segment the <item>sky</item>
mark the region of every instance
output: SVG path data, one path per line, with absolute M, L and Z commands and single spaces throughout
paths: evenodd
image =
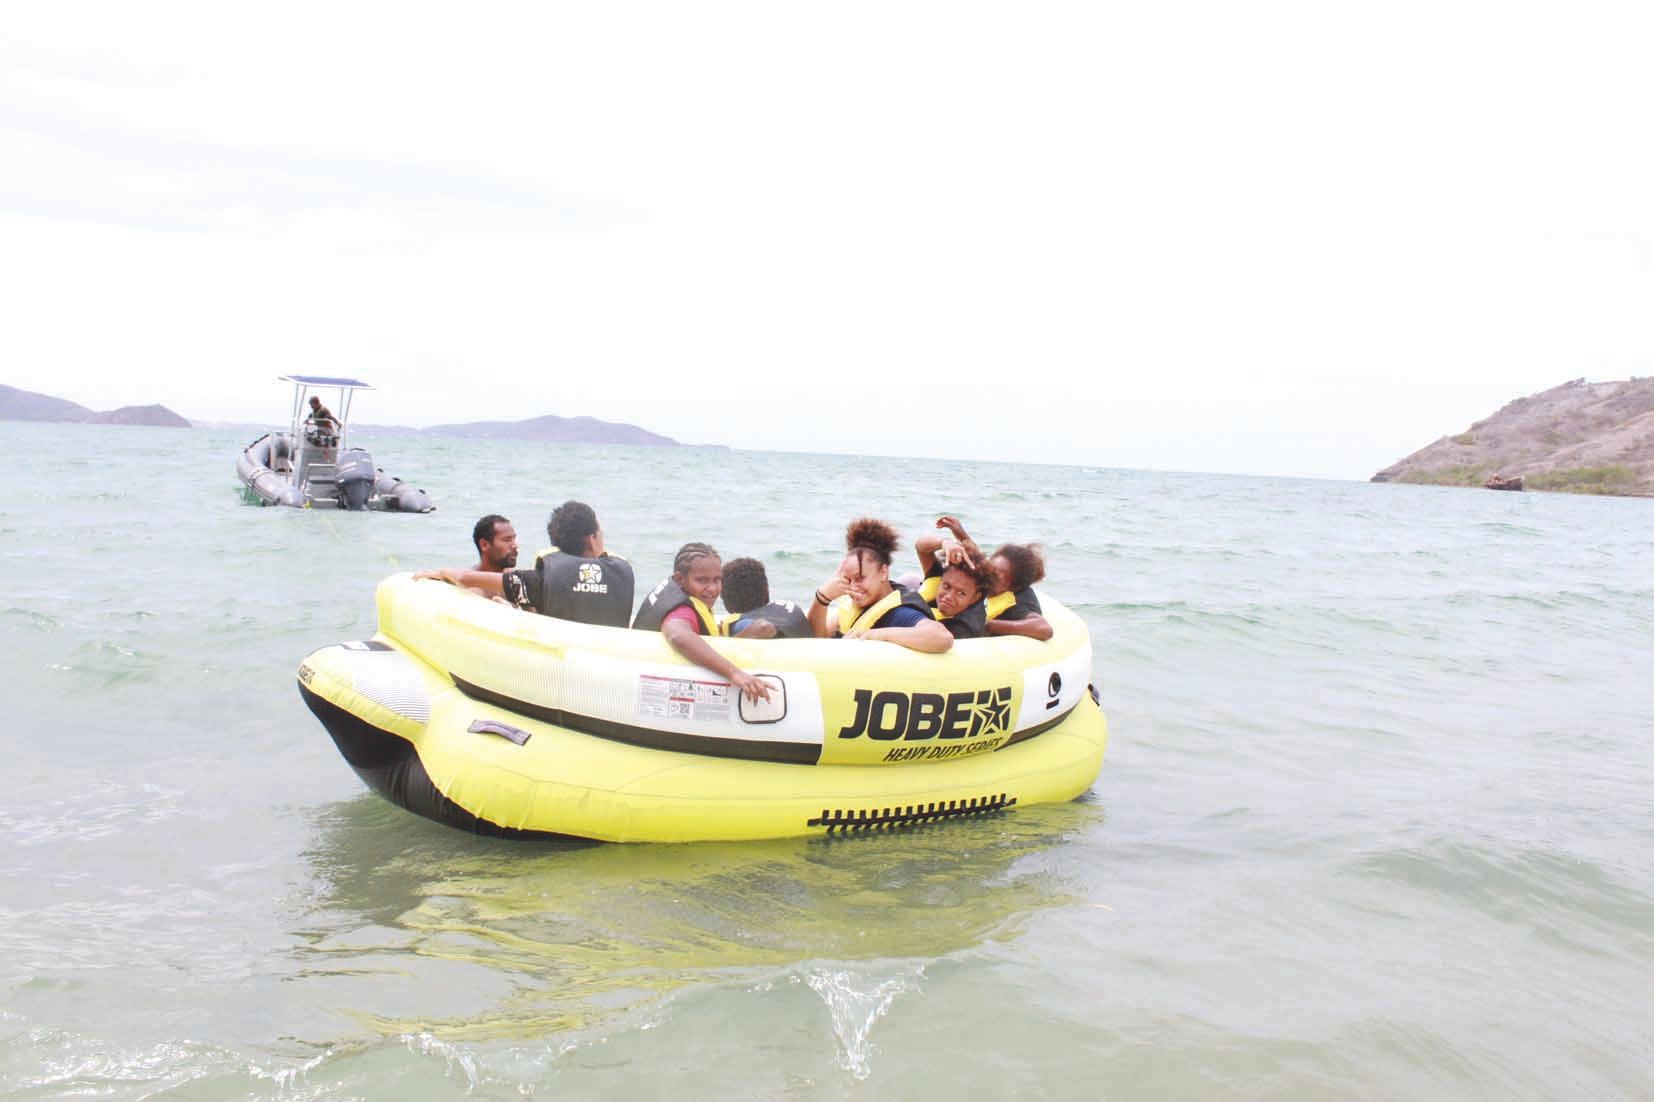
M 355 375 L 376 385 L 353 409 L 362 423 L 418 425 L 560 414 L 631 422 L 686 442 L 758 448 L 1359 479 L 1517 398 L 1567 381 L 1654 374 L 1654 143 L 1648 139 L 1654 8 L 1642 3 L 939 3 L 321 4 L 66 3 L 13 6 L 0 32 L 0 382 L 102 408 L 158 401 L 195 420 L 285 423 L 288 373 Z

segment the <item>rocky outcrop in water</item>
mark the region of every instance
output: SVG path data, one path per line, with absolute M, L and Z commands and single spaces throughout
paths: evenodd
M 163 405 L 129 406 L 106 412 L 96 412 L 73 402 L 0 384 L 0 420 L 14 420 L 191 428 L 190 422 Z
M 1371 481 L 1476 486 L 1519 479 L 1524 489 L 1631 496 L 1654 496 L 1654 376 L 1621 381 L 1590 383 L 1582 378 L 1512 402 L 1458 435 L 1442 438 L 1377 473 Z

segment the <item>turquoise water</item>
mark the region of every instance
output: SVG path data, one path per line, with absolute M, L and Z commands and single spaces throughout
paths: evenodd
M 0 661 L 6 794 L 0 805 L 0 1093 L 8 1097 L 376 1099 L 669 1096 L 873 1098 L 1025 1092 L 1054 1097 L 1485 1098 L 1650 1097 L 1648 990 L 1654 987 L 1654 568 L 1654 502 L 1074 468 L 690 450 L 600 450 L 410 437 L 364 438 L 388 470 L 432 491 L 441 509 L 430 516 L 304 512 L 242 506 L 232 467 L 243 433 L 0 424 L 8 472 L 0 482 Z M 1090 622 L 1111 739 L 1102 777 L 1081 802 L 881 837 L 684 847 L 561 847 L 479 840 L 413 817 L 365 791 L 297 697 L 293 671 L 309 649 L 373 632 L 372 586 L 391 570 L 467 562 L 469 526 L 483 511 L 505 512 L 532 547 L 549 505 L 572 495 L 596 504 L 610 541 L 652 583 L 684 539 L 766 559 L 777 594 L 805 595 L 830 571 L 843 522 L 858 511 L 887 516 L 911 535 L 938 512 L 958 512 L 982 539 L 1044 539 L 1054 591 Z

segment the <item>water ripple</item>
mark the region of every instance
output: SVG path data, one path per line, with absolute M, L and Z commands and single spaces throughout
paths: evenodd
M 822 998 L 831 1016 L 833 1031 L 839 1042 L 841 1065 L 860 1081 L 871 1075 L 872 1029 L 899 996 L 919 990 L 924 970 L 921 964 L 892 975 L 878 978 L 842 969 L 812 969 L 804 975 L 805 982 Z

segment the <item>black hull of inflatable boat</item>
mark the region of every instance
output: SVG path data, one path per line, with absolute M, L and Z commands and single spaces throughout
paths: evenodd
M 518 839 L 540 839 L 595 844 L 593 840 L 553 832 L 525 830 L 502 826 L 472 814 L 436 790 L 412 743 L 393 733 L 380 729 L 313 693 L 302 684 L 298 687 L 305 703 L 330 734 L 344 759 L 369 787 L 394 804 L 423 817 L 466 832 L 482 836 Z

